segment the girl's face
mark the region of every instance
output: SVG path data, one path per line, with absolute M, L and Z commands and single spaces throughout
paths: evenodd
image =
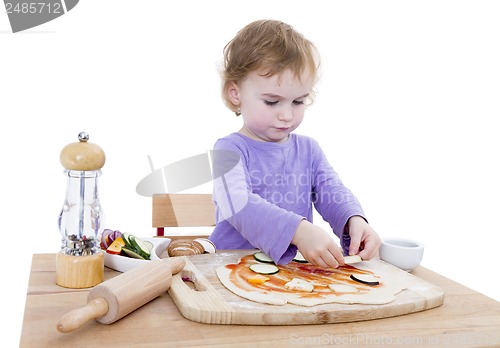
M 255 140 L 273 142 L 283 142 L 287 141 L 289 134 L 299 126 L 303 120 L 309 93 L 312 86 L 310 75 L 306 73 L 302 74 L 301 79 L 295 77 L 293 73 L 288 70 L 279 75 L 268 77 L 261 76 L 258 71 L 250 73 L 247 78 L 238 84 L 234 83 L 228 90 L 230 99 L 235 105 L 239 105 L 244 124 L 239 132 Z

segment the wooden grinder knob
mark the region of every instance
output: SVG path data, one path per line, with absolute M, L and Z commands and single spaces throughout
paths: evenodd
M 101 147 L 95 144 L 88 142 L 90 136 L 85 132 L 81 132 L 78 136 L 79 142 L 70 143 L 63 148 L 60 155 L 60 161 L 64 168 L 68 170 L 85 171 L 92 171 L 99 170 L 105 165 L 105 154 Z

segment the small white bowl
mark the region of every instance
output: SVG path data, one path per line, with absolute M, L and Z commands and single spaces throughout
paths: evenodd
M 422 259 L 424 250 L 424 245 L 419 242 L 414 240 L 396 237 L 382 238 L 382 243 L 379 252 L 380 259 L 389 263 L 405 271 L 410 272 L 419 265 Z
M 145 260 L 137 259 L 125 256 L 117 255 L 110 254 L 105 252 L 104 263 L 106 267 L 113 269 L 120 272 L 125 272 L 136 267 L 147 263 L 153 260 L 159 260 L 169 244 L 171 240 L 170 238 L 141 238 L 142 240 L 149 241 L 153 244 L 153 248 L 151 254 L 151 260 Z

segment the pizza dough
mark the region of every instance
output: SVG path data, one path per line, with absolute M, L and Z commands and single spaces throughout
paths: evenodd
M 271 275 L 263 275 L 269 280 L 261 281 L 254 281 L 256 273 L 250 270 L 249 265 L 259 263 L 251 254 L 241 258 L 238 263 L 221 266 L 217 268 L 217 275 L 222 284 L 229 290 L 240 297 L 256 302 L 275 305 L 284 305 L 288 303 L 301 306 L 312 306 L 330 303 L 357 304 L 383 304 L 392 302 L 397 294 L 406 287 L 390 274 L 375 275 L 369 270 L 346 265 L 336 269 L 328 268 L 322 268 L 306 263 L 291 262 L 286 265 L 278 265 L 279 272 Z M 379 277 L 379 285 L 373 286 L 360 283 L 350 279 L 350 274 L 369 274 Z M 285 285 L 296 278 L 311 283 L 314 287 L 313 292 L 297 290 Z M 331 284 L 340 284 L 349 285 L 346 287 Z

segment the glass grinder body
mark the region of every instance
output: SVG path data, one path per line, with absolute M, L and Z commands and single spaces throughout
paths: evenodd
M 66 196 L 59 217 L 58 224 L 62 238 L 60 251 L 56 256 L 56 283 L 61 286 L 69 288 L 86 288 L 94 286 L 104 281 L 104 254 L 99 245 L 104 222 L 104 215 L 100 204 L 98 192 L 98 179 L 101 174 L 101 169 L 105 162 L 105 154 L 99 146 L 88 142 L 89 137 L 87 133 L 83 132 L 78 135 L 79 142 L 69 144 L 61 151 L 60 160 L 65 169 L 67 180 Z

